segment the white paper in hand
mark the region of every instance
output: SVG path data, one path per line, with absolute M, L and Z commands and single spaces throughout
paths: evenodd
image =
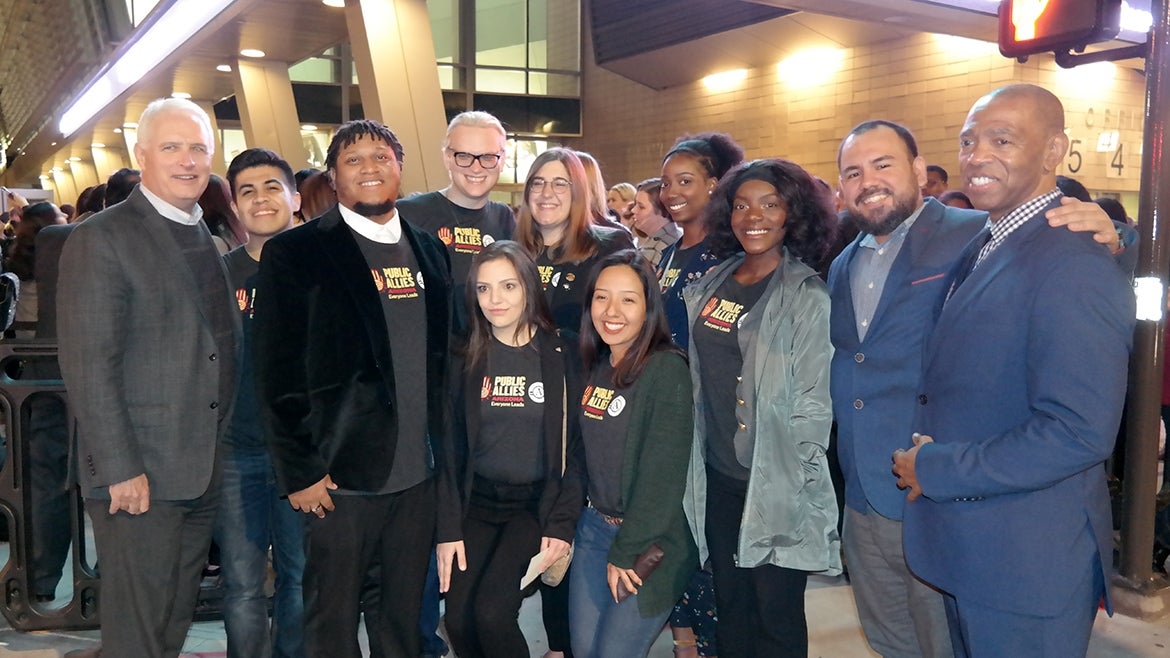
M 520 589 L 522 590 L 528 587 L 535 579 L 539 577 L 542 572 L 541 566 L 545 559 L 545 552 L 541 551 L 531 558 L 526 571 L 520 582 Z

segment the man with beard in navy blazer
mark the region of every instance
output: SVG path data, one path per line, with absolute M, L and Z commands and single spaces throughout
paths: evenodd
M 870 646 L 881 655 L 944 658 L 953 654 L 942 593 L 913 575 L 904 561 L 902 542 L 902 518 L 905 497 L 890 476 L 890 454 L 897 448 L 910 447 L 924 344 L 932 326 L 937 305 L 947 291 L 947 276 L 971 238 L 986 225 L 987 213 L 948 207 L 920 194 L 927 168 L 911 132 L 902 125 L 879 119 L 859 123 L 842 141 L 838 156 L 840 194 L 848 216 L 862 231 L 834 262 L 828 277 L 832 304 L 830 331 L 835 350 L 831 380 L 834 415 L 838 425 L 837 447 L 845 482 L 843 549 L 849 567 L 860 621 Z M 1118 238 L 1112 222 L 1097 206 L 1073 201 L 1050 211 L 1047 219 L 1056 225 L 1097 232 L 1099 240 Z
M 906 559 L 914 573 L 947 593 L 952 617 L 951 631 L 970 656 L 1084 656 L 1112 557 L 1111 523 L 1104 462 L 1111 455 L 1124 399 L 1135 314 L 1133 293 L 1123 272 L 1090 237 L 1050 228 L 1039 216 L 1061 202 L 1054 175 L 1068 148 L 1062 103 L 1041 87 L 1021 84 L 1000 88 L 975 102 L 960 133 L 960 167 L 963 186 L 976 207 L 989 212 L 990 224 L 966 250 L 947 284 L 949 292 L 925 351 L 913 448 L 894 453 L 894 471 L 899 486 L 908 490 L 903 527 Z
M 307 654 L 314 657 L 344 658 L 361 656 L 357 641 L 360 592 L 369 564 L 382 560 L 378 622 L 369 630 L 387 657 L 416 657 L 419 653 L 419 602 L 435 532 L 437 510 L 436 471 L 446 465 L 449 413 L 446 393 L 451 284 L 447 251 L 439 239 L 401 220 L 396 209 L 403 153 L 399 140 L 389 128 L 375 121 L 358 119 L 339 128 L 327 151 L 327 171 L 339 202 L 318 219 L 278 235 L 264 245 L 255 305 L 256 381 L 269 444 L 279 483 L 293 507 L 307 514 L 304 587 Z

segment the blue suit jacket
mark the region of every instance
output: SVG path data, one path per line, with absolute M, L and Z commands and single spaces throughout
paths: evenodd
M 931 197 L 913 225 L 891 269 L 880 300 L 864 341 L 858 339 L 851 287 L 852 262 L 866 233 L 858 236 L 833 262 L 828 281 L 831 298 L 830 332 L 835 351 L 832 362 L 831 383 L 834 416 L 838 425 L 837 451 L 845 478 L 846 504 L 863 513 L 869 504 L 885 517 L 901 520 L 905 497 L 891 473 L 891 454 L 898 448 L 910 448 L 922 366 L 923 344 L 933 325 L 935 308 L 947 289 L 949 272 L 971 239 L 986 224 L 987 213 L 946 207 Z
M 1035 218 L 1018 229 L 959 286 L 942 309 L 927 348 L 915 430 L 935 438 L 918 453 L 915 470 L 926 497 L 905 505 L 903 532 L 907 562 L 919 576 L 957 597 L 998 609 L 1044 616 L 1055 615 L 1068 604 L 1071 593 L 1090 574 L 1097 556 L 1107 565 L 1111 555 L 1111 523 L 1103 464 L 1113 447 L 1123 404 L 1135 316 L 1133 290 L 1120 268 L 1090 236 L 1052 228 Z

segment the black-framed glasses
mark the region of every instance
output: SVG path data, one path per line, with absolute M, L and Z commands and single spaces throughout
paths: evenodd
M 542 193 L 550 185 L 557 194 L 563 194 L 571 188 L 572 182 L 564 178 L 558 177 L 550 180 L 539 178 L 535 178 L 531 180 L 530 188 L 533 193 Z
M 471 167 L 474 162 L 478 161 L 483 168 L 488 169 L 494 169 L 498 164 L 502 156 L 498 153 L 471 154 L 467 152 L 451 151 L 455 163 L 459 166 L 465 168 Z

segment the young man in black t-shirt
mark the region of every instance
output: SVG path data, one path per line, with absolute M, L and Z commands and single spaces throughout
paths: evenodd
M 304 655 L 304 608 L 301 582 L 305 563 L 301 514 L 280 499 L 264 435 L 253 377 L 253 314 L 261 250 L 268 239 L 291 227 L 300 202 L 291 167 L 273 151 L 255 147 L 239 154 L 230 164 L 227 176 L 233 197 L 233 208 L 249 235 L 248 242 L 223 256 L 241 316 L 244 336 L 239 381 L 233 413 L 223 443 L 224 466 L 223 489 L 215 536 L 222 553 L 225 623 L 229 658 Z M 268 604 L 265 588 L 269 544 L 272 549 L 276 580 L 271 633 L 268 626 Z
M 441 190 L 417 195 L 401 200 L 397 205 L 404 219 L 438 237 L 448 249 L 452 265 L 454 316 L 453 330 L 458 337 L 466 334 L 466 313 L 463 294 L 471 262 L 481 249 L 497 240 L 512 239 L 516 217 L 507 205 L 489 200 L 490 193 L 498 181 L 503 164 L 506 134 L 498 119 L 483 111 L 470 111 L 456 115 L 449 124 L 443 148 L 444 160 L 451 184 Z

